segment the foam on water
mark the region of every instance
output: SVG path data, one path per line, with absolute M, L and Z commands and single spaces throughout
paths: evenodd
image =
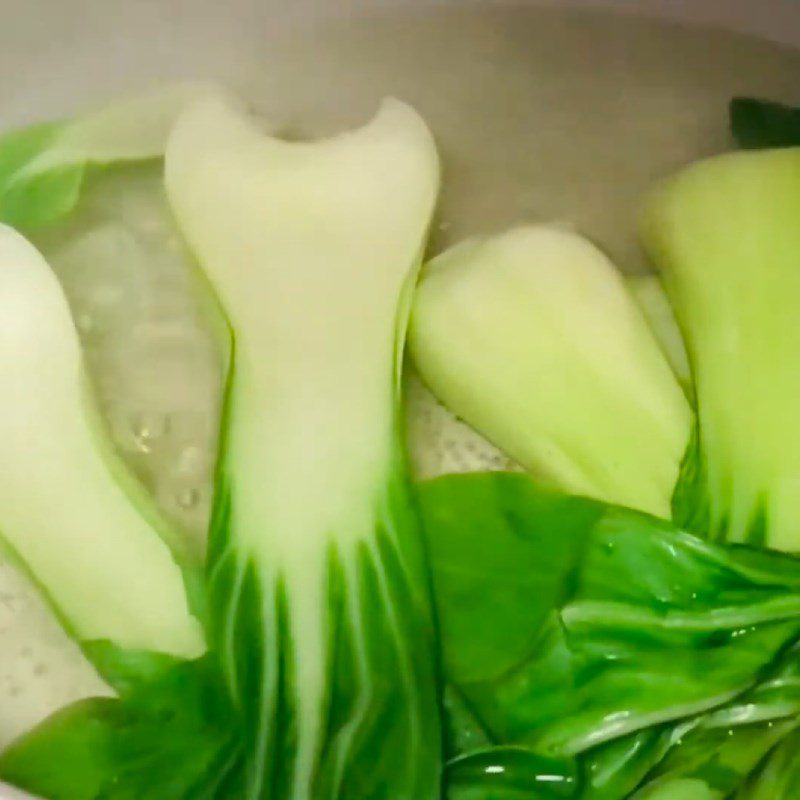
M 732 93 L 753 93 L 794 100 L 800 77 L 799 54 L 738 37 L 602 16 L 522 9 L 415 14 L 398 21 L 383 15 L 360 26 L 341 26 L 271 43 L 261 64 L 248 64 L 240 79 L 259 106 L 294 132 L 326 131 L 362 121 L 383 94 L 392 93 L 418 106 L 440 140 L 445 166 L 445 188 L 435 249 L 469 234 L 494 230 L 521 220 L 568 219 L 601 243 L 626 270 L 643 269 L 633 233 L 636 203 L 650 181 L 690 159 L 726 148 L 725 107 Z M 201 548 L 209 507 L 221 370 L 220 350 L 205 321 L 181 243 L 168 221 L 155 169 L 114 170 L 94 175 L 76 219 L 38 239 L 62 279 L 72 305 L 100 403 L 117 447 L 164 511 L 196 547 Z M 0 557 L 0 746 L 65 702 L 106 690 L 24 578 Z M 415 471 L 421 478 L 454 471 L 514 468 L 510 461 L 436 402 L 413 374 L 406 385 L 408 432 Z

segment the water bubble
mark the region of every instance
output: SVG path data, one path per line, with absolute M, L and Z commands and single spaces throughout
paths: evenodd
M 205 464 L 205 459 L 203 450 L 200 446 L 194 445 L 188 445 L 182 449 L 178 456 L 176 463 L 176 470 L 179 474 L 186 475 L 197 475 L 204 472 Z
M 139 412 L 132 417 L 130 428 L 134 445 L 141 452 L 147 454 L 151 452 L 156 442 L 168 434 L 170 425 L 170 415 L 153 412 Z
M 201 495 L 199 489 L 192 487 L 186 487 L 178 492 L 176 499 L 179 506 L 184 510 L 188 511 L 196 507 L 199 503 Z
M 76 325 L 79 332 L 86 335 L 95 331 L 96 325 L 95 321 L 92 315 L 87 312 L 79 313 L 76 319 Z

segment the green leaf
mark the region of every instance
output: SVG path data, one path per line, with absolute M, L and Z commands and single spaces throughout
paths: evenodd
M 741 728 L 751 751 L 773 746 L 755 726 L 783 725 L 798 716 L 797 650 L 792 646 L 800 636 L 800 562 L 793 557 L 736 546 L 714 546 L 645 514 L 558 494 L 536 486 L 525 475 L 496 473 L 445 477 L 420 485 L 419 496 L 429 547 L 448 689 L 446 706 L 451 753 L 466 755 L 493 747 L 520 747 L 543 758 L 578 757 L 584 777 L 582 800 L 620 800 L 646 780 L 709 779 L 717 774 L 696 773 L 688 766 L 694 742 L 707 742 L 697 750 L 728 764 L 740 750 L 717 732 Z M 756 765 L 750 760 L 736 779 L 743 779 Z
M 569 760 L 558 760 L 545 757 L 525 748 L 507 747 L 497 747 L 472 753 L 450 763 L 447 774 L 446 800 L 568 800 L 577 796 L 578 776 L 575 764 Z
M 465 699 L 453 684 L 444 687 L 443 702 L 446 752 L 448 756 L 455 757 L 472 751 L 488 749 L 493 743 L 482 726 L 480 721 L 469 707 Z
M 527 479 L 510 476 L 465 476 L 461 479 L 447 476 L 421 485 L 419 495 L 423 516 L 428 533 L 428 552 L 435 580 L 445 671 L 458 683 L 488 680 L 506 672 L 529 653 L 551 611 L 563 604 L 571 594 L 590 531 L 603 512 L 600 504 L 538 489 Z
M 63 165 L 36 176 L 24 179 L 19 178 L 26 166 L 54 145 L 62 126 L 57 123 L 45 123 L 3 135 L 0 139 L 0 221 L 18 227 L 34 227 L 47 221 L 57 218 L 71 210 L 77 200 L 84 171 L 83 164 Z
M 90 641 L 81 643 L 84 653 L 107 683 L 119 694 L 123 696 L 130 694 L 143 682 L 151 681 L 159 677 L 170 668 L 182 663 L 179 659 L 164 653 L 136 650 L 126 650 L 108 641 Z
M 177 116 L 189 103 L 212 92 L 210 87 L 198 84 L 175 84 L 132 97 L 70 120 L 36 125 L 0 136 L 0 221 L 21 229 L 30 230 L 54 222 L 73 210 L 80 196 L 84 176 L 89 166 L 129 161 L 140 161 L 162 157 L 168 135 Z
M 686 727 L 686 722 L 674 728 L 655 726 L 606 743 L 584 754 L 578 761 L 581 765 L 584 782 L 580 796 L 581 800 L 618 800 L 629 797 L 646 776 L 667 754 Z
M 51 717 L 0 755 L 0 779 L 51 800 L 219 800 L 240 797 L 243 765 L 238 736 L 238 721 L 230 707 L 221 674 L 214 659 L 208 658 L 174 665 L 138 684 L 122 699 L 90 700 L 75 704 Z
M 71 706 L 55 715 L 12 745 L 0 755 L 0 776 L 6 782 L 52 800 L 92 800 L 97 797 L 113 763 L 111 748 L 113 731 L 123 723 L 124 714 L 118 701 L 111 699 L 92 699 Z
M 800 789 L 800 760 L 797 755 L 800 751 L 800 731 L 794 731 L 766 757 L 763 763 L 736 795 L 736 800 L 795 800 Z
M 792 107 L 781 103 L 746 97 L 736 97 L 731 100 L 729 108 L 730 125 L 733 135 L 740 147 L 747 149 L 758 149 L 788 147 L 800 145 L 800 108 Z
M 677 780 L 699 780 L 715 792 L 714 797 L 727 797 L 741 788 L 748 777 L 775 745 L 783 740 L 797 725 L 796 721 L 790 720 L 776 724 L 746 725 L 734 728 L 719 728 L 700 725 L 680 742 L 654 771 L 646 787 L 648 791 Z M 645 791 L 642 797 L 649 797 Z
M 45 151 L 52 140 L 52 132 L 58 128 L 51 124 L 43 127 L 13 133 L 0 140 L 0 159 L 8 168 L 5 175 L 0 172 L 0 221 L 20 229 L 31 230 L 55 221 L 71 212 L 78 202 L 86 169 L 84 164 L 65 165 L 51 168 L 43 173 L 27 176 L 14 159 L 40 145 Z
M 627 796 L 646 778 L 646 785 L 636 799 L 647 798 L 662 791 L 666 794 L 667 788 L 685 781 L 700 782 L 711 791 L 714 798 L 726 797 L 738 788 L 745 798 L 747 786 L 754 784 L 765 755 L 800 723 L 797 674 L 800 669 L 800 647 L 796 644 L 784 653 L 762 675 L 758 686 L 718 709 L 670 727 L 650 729 L 608 744 L 586 754 L 581 760 L 591 780 L 591 791 L 588 786 L 581 800 L 615 800 Z M 597 781 L 597 776 L 607 773 L 608 751 L 617 751 L 611 762 L 616 768 L 611 777 L 622 780 Z M 593 791 L 597 783 L 601 784 L 599 793 Z
M 644 792 L 636 795 L 636 800 L 721 800 L 722 795 L 712 790 L 703 780 L 689 779 L 676 779 L 664 783 Z
M 690 441 L 685 452 L 671 502 L 672 518 L 676 525 L 704 538 L 710 530 L 712 517 L 709 498 L 706 488 L 708 484 L 708 477 L 698 424 L 695 420 Z

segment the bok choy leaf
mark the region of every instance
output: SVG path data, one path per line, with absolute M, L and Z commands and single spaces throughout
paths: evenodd
M 460 795 L 467 777 L 476 797 L 518 797 L 491 789 L 522 769 L 549 759 L 562 762 L 560 775 L 575 773 L 575 797 L 584 800 L 617 800 L 648 784 L 654 788 L 668 780 L 704 781 L 729 793 L 743 783 L 775 745 L 800 722 L 796 644 L 800 635 L 800 563 L 792 557 L 739 547 L 718 547 L 684 533 L 650 516 L 540 489 L 523 475 L 495 473 L 444 477 L 421 485 L 419 492 L 431 558 L 448 694 L 449 772 Z M 724 777 L 694 769 L 694 752 L 739 765 L 735 775 Z M 736 762 L 740 738 L 754 759 Z M 463 765 L 496 765 L 479 780 L 477 767 Z M 522 770 L 531 792 L 533 772 Z

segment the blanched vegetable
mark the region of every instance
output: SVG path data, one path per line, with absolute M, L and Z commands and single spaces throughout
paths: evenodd
M 212 100 L 193 106 L 176 124 L 166 154 L 166 184 L 179 224 L 229 317 L 235 342 L 208 566 L 213 646 L 220 651 L 232 696 L 243 718 L 250 762 L 245 797 L 420 800 L 439 796 L 439 734 L 432 634 L 424 570 L 400 442 L 399 379 L 409 297 L 438 190 L 438 164 L 434 144 L 423 122 L 407 105 L 387 100 L 374 120 L 361 129 L 321 142 L 290 143 L 265 136 L 254 121 L 228 104 Z
M 761 544 L 786 550 L 800 550 L 800 491 L 800 429 L 796 404 L 800 393 L 800 328 L 797 324 L 797 309 L 800 305 L 800 228 L 795 221 L 800 210 L 800 148 L 725 155 L 691 166 L 664 184 L 651 199 L 642 227 L 644 243 L 659 270 L 684 332 L 693 368 L 698 407 L 699 445 L 688 464 L 676 517 L 715 539 Z
M 400 381 L 408 313 L 438 189 L 439 165 L 431 134 L 412 108 L 390 99 L 364 127 L 318 142 L 285 142 L 220 92 L 193 86 L 166 89 L 82 118 L 0 138 L 0 215 L 35 237 L 43 255 L 11 228 L 0 227 L 0 542 L 37 582 L 116 696 L 80 701 L 49 718 L 0 753 L 0 778 L 51 800 L 746 800 L 793 800 L 800 789 L 796 756 L 800 726 L 800 561 L 788 554 L 749 547 L 763 542 L 797 550 L 796 450 L 791 402 L 800 395 L 799 336 L 789 325 L 800 296 L 794 253 L 799 252 L 800 151 L 724 158 L 694 167 L 660 190 L 646 219 L 645 238 L 664 273 L 697 373 L 698 422 L 682 335 L 658 278 L 625 279 L 592 243 L 563 228 L 527 226 L 455 247 L 430 263 L 414 304 L 412 350 L 425 380 L 452 409 L 560 493 L 518 474 L 472 474 L 410 486 L 403 449 Z M 112 455 L 86 384 L 80 347 L 63 292 L 45 258 L 56 251 L 71 265 L 114 262 L 120 232 L 131 272 L 162 248 L 200 280 L 233 348 L 228 371 L 208 561 L 204 576 L 184 567 L 186 549 Z M 748 544 L 709 543 L 666 520 L 671 513 L 698 533 Z
M 615 268 L 595 246 L 570 231 L 546 227 L 523 227 L 493 238 L 467 241 L 433 260 L 427 267 L 415 298 L 410 337 L 412 356 L 425 382 L 448 407 L 532 472 L 566 490 L 667 516 L 680 462 L 690 437 L 691 411 L 664 356 Z
M 441 629 L 445 673 L 495 742 L 535 744 L 546 755 L 574 754 L 635 731 L 723 705 L 753 685 L 766 665 L 800 632 L 800 565 L 792 559 L 766 559 L 759 553 L 720 550 L 648 516 L 538 489 L 523 476 L 503 473 L 443 477 L 422 486 L 420 497 L 428 536 Z M 788 714 L 799 710 L 792 702 Z
M 148 500 L 123 472 L 104 436 L 86 386 L 78 338 L 61 287 L 41 255 L 16 232 L 0 224 L 0 412 L 0 472 L 0 534 L 11 551 L 44 591 L 74 636 L 83 644 L 104 639 L 119 647 L 159 651 L 184 656 L 196 655 L 204 649 L 200 628 L 189 611 L 180 568 L 156 530 L 168 535 Z
M 543 776 L 560 776 L 549 789 L 582 800 L 621 800 L 639 787 L 703 783 L 724 797 L 744 784 L 766 754 L 800 723 L 800 649 L 800 563 L 792 557 L 746 549 L 710 545 L 647 515 L 542 490 L 519 474 L 477 474 L 445 477 L 421 485 L 420 498 L 431 560 L 445 671 L 452 798 L 484 798 L 550 797 Z

